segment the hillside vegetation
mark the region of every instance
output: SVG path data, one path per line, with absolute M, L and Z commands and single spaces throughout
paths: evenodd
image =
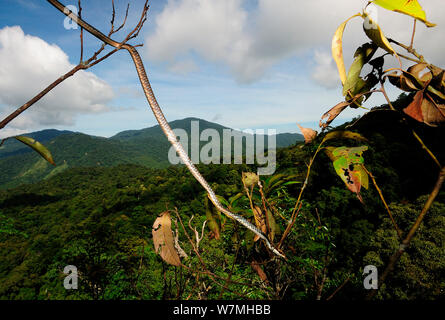
M 315 299 L 320 294 L 325 300 L 343 285 L 333 298 L 340 300 L 362 300 L 368 292 L 363 289 L 363 267 L 370 264 L 383 268 L 398 245 L 398 239 L 375 187 L 362 191 L 363 205 L 338 177 L 327 155 L 321 153 L 314 165 L 302 207 L 293 231 L 286 241 L 287 261 L 280 264 L 271 264 L 261 241 L 253 242 L 253 233 L 227 219 L 222 221 L 220 239 L 206 226 L 199 248 L 202 262 L 195 254 L 180 226 L 179 244 L 189 256 L 182 261 L 190 270 L 167 265 L 154 250 L 151 234 L 153 222 L 162 211 L 176 209 L 190 234 L 189 223 L 200 232 L 203 222 L 209 218 L 205 191 L 182 165 L 158 169 L 132 164 L 113 165 L 112 160 L 99 152 L 91 157 L 110 167 L 69 168 L 40 182 L 0 192 L 0 299 L 233 299 L 242 298 Z M 372 112 L 354 125 L 369 141 L 364 157 L 367 168 L 373 173 L 401 229 L 413 222 L 435 180 L 433 163 L 407 133 L 408 128 L 391 112 L 384 110 L 374 112 L 388 112 L 388 116 L 369 120 Z M 378 299 L 445 299 L 445 193 L 441 192 L 433 205 L 415 239 L 378 295 Z M 276 180 L 293 181 L 297 183 L 281 183 L 268 191 L 268 198 L 278 210 L 272 214 L 280 226 L 284 225 L 292 210 L 307 169 L 306 164 L 315 147 L 298 144 L 278 150 Z M 200 165 L 199 168 L 219 196 L 231 202 L 236 196 L 239 213 L 254 221 L 242 183 L 241 172 L 255 171 L 255 166 L 239 165 Z M 445 163 L 444 129 L 418 127 L 430 149 Z M 79 290 L 65 290 L 63 286 L 63 267 L 74 264 L 80 272 Z M 128 132 L 103 141 L 103 152 L 109 152 L 111 157 L 125 139 L 130 139 L 134 132 Z M 73 142 L 64 146 L 75 148 L 81 162 L 87 151 Z M 224 288 L 216 283 L 224 283 L 229 277 L 232 281 Z M 201 262 L 214 274 L 204 273 Z M 263 177 L 263 185 L 267 185 L 272 177 Z M 66 135 L 65 138 L 80 139 L 79 135 Z M 86 143 L 92 137 L 82 137 Z M 284 231 L 278 227 L 276 235 Z M 171 212 L 174 221 L 179 219 Z

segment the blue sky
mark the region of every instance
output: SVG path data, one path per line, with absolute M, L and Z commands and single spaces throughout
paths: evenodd
M 155 93 L 168 120 L 197 117 L 239 129 L 275 129 L 279 132 L 298 132 L 296 122 L 315 129 L 322 114 L 342 100 L 340 84 L 334 64 L 330 56 L 330 42 L 336 27 L 344 20 L 364 7 L 366 0 L 340 0 L 332 7 L 333 0 L 298 1 L 289 0 L 152 0 L 147 20 L 139 38 L 132 43 L 144 43 L 144 47 L 139 48 Z M 0 132 L 0 137 L 47 128 L 67 129 L 107 137 L 124 130 L 145 128 L 157 124 L 141 91 L 135 70 L 128 53 L 122 51 L 90 69 L 71 78 Z M 4 117 L 80 61 L 79 30 L 64 29 L 64 16 L 45 1 L 0 0 L 0 116 Z M 428 30 L 419 23 L 416 39 L 425 56 L 440 66 L 444 62 L 442 21 L 445 11 L 440 0 L 422 0 L 421 4 L 426 10 L 430 21 L 438 23 L 438 27 Z M 83 1 L 83 18 L 107 34 L 111 15 L 111 1 L 101 0 Z M 387 34 L 406 43 L 410 37 L 411 20 L 407 17 L 380 9 L 379 23 Z M 349 66 L 355 48 L 366 41 L 359 18 L 348 25 L 345 35 L 345 62 Z M 138 20 L 143 1 L 131 1 L 129 16 L 126 27 L 113 38 L 120 41 Z M 85 57 L 89 57 L 101 44 L 93 38 L 85 35 Z M 117 24 L 122 21 L 127 1 L 116 0 Z M 340 123 L 364 112 L 356 109 L 345 111 L 335 123 Z M 383 97 L 370 98 L 366 106 L 371 107 L 384 103 Z M 394 99 L 400 93 L 391 89 L 390 94 Z M 64 5 L 77 5 L 77 1 L 65 1 Z

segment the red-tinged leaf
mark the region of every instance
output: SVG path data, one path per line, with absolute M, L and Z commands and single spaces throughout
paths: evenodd
M 305 144 L 308 144 L 312 142 L 316 137 L 318 133 L 314 130 L 309 128 L 305 128 L 300 125 L 297 122 L 297 125 L 302 133 L 304 137 L 305 141 Z
M 176 266 L 180 266 L 181 264 L 180 258 L 176 249 L 174 243 L 171 226 L 171 220 L 170 215 L 168 211 L 161 214 L 155 221 L 153 225 L 152 233 L 155 252 L 159 254 L 164 261 L 172 265 Z
M 420 122 L 424 122 L 423 112 L 422 111 L 423 91 L 418 91 L 415 95 L 412 102 L 404 109 L 403 110 L 405 113 L 414 119 Z

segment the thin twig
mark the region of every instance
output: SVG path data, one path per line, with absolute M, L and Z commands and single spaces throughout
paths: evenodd
M 410 48 L 410 50 L 413 48 L 414 38 L 416 30 L 416 25 L 417 19 L 414 18 L 413 28 L 411 40 L 409 48 Z
M 383 196 L 381 189 L 379 188 L 375 179 L 371 172 L 367 170 L 367 169 L 363 164 L 362 167 L 365 171 L 371 178 L 375 187 L 376 188 L 383 203 L 387 211 L 395 229 L 398 235 L 399 239 L 402 239 L 402 233 L 394 219 L 388 205 L 387 204 Z
M 83 62 L 83 35 L 81 35 L 81 61 L 79 64 L 49 85 L 30 100 L 14 111 L 0 122 L 0 129 L 4 128 L 9 123 L 14 119 L 33 105 L 62 82 L 76 73 L 81 70 L 85 70 L 95 65 L 104 60 L 119 50 L 121 48 L 116 48 L 109 52 L 101 58 L 97 59 L 98 56 L 104 49 L 106 45 L 104 42 L 101 46 L 86 62 Z M 136 26 L 121 43 L 123 45 L 130 39 L 135 38 L 139 33 L 146 19 L 146 15 L 149 7 L 148 4 L 148 0 L 145 1 L 140 20 Z M 128 14 L 128 5 L 127 10 L 123 24 L 118 29 L 114 30 L 114 17 L 115 13 L 113 8 L 112 24 L 109 36 L 118 31 L 125 25 Z M 78 3 L 80 9 L 80 0 Z
M 422 147 L 428 154 L 440 169 L 442 167 L 440 163 L 436 157 L 431 151 L 425 144 L 415 131 L 414 129 L 411 129 L 412 133 L 416 140 L 420 143 Z M 385 89 L 383 80 L 380 80 L 381 85 L 381 89 L 380 89 L 384 96 L 391 110 L 396 111 L 397 111 L 392 104 L 389 98 Z M 402 115 L 402 120 L 406 122 L 407 122 L 406 118 Z
M 350 279 L 350 277 L 348 277 L 332 294 L 325 300 L 328 301 L 332 299 L 346 284 Z
M 80 46 L 81 44 L 80 53 L 80 59 L 79 64 L 82 64 L 83 62 L 83 27 L 80 27 Z M 81 0 L 78 0 L 78 5 L 79 9 L 78 13 L 80 20 L 82 17 L 82 11 Z

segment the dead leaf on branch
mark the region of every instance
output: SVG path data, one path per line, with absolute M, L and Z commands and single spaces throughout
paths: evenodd
M 267 227 L 266 223 L 265 216 L 262 211 L 260 207 L 256 206 L 255 206 L 253 211 L 254 215 L 255 223 L 258 229 L 262 231 L 265 235 L 267 232 Z M 254 242 L 258 241 L 260 239 L 258 235 L 255 235 L 254 240 Z
M 316 137 L 318 133 L 314 130 L 309 128 L 305 128 L 300 125 L 297 122 L 297 125 L 302 133 L 304 137 L 305 141 L 305 144 L 308 144 L 312 142 Z
M 344 101 L 339 103 L 332 108 L 330 110 L 323 114 L 320 120 L 319 125 L 321 128 L 325 128 L 346 108 L 350 105 L 350 102 L 349 102 Z M 324 122 L 322 121 L 326 118 L 328 119 Z
M 155 252 L 159 254 L 164 261 L 172 265 L 176 266 L 180 266 L 181 262 L 177 251 L 175 248 L 173 236 L 171 226 L 171 219 L 170 215 L 168 211 L 161 214 L 155 221 L 153 225 L 152 233 Z

